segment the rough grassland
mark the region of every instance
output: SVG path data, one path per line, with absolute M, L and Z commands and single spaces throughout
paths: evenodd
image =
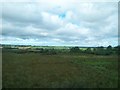
M 23 54 L 9 53 L 5 52 L 7 53 L 3 53 L 3 74 L 3 79 L 2 77 L 3 83 L 3 88 L 114 88 L 118 87 L 118 62 L 117 56 L 105 56 L 85 55 L 41 55 L 38 53 L 29 53 Z

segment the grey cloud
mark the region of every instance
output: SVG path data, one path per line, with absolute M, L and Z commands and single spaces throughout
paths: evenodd
M 16 40 L 16 44 L 17 43 L 17 39 L 21 39 L 19 41 L 23 42 L 27 41 L 28 44 L 30 39 L 31 41 L 30 43 L 34 42 L 34 43 L 42 45 L 45 43 L 49 45 L 82 45 L 96 45 L 104 41 L 107 45 L 108 43 L 113 44 L 109 41 L 117 38 L 117 9 L 116 4 L 112 3 L 87 3 L 84 5 L 83 3 L 73 4 L 68 5 L 64 6 L 55 5 L 55 7 L 51 6 L 53 5 L 44 6 L 44 8 L 40 8 L 40 3 L 38 4 L 30 4 L 22 3 L 24 4 L 16 3 L 12 4 L 8 3 L 3 5 L 2 16 L 3 22 L 2 35 L 5 39 L 6 37 L 8 41 L 9 42 L 11 38 L 11 44 L 13 41 L 12 40 Z M 37 42 L 41 42 L 42 43 L 37 43 Z

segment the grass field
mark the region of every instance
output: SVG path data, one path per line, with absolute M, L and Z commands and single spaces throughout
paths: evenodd
M 37 48 L 50 49 L 67 49 L 71 47 L 63 46 L 33 46 L 31 48 L 33 49 Z
M 19 54 L 8 52 L 3 52 L 3 57 L 2 61 L 3 69 L 3 79 L 2 77 L 3 84 L 3 88 L 114 88 L 118 87 L 118 57 L 116 56 L 110 55 L 112 56 L 106 56 L 86 55 L 68 55 L 70 54 L 62 55 L 58 55 L 60 54 L 54 55 L 42 55 L 38 53 L 33 53 Z

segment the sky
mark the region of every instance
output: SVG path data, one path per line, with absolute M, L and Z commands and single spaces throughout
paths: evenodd
M 31 45 L 50 46 L 109 46 L 107 45 L 117 46 L 118 44 L 118 0 L 89 0 L 59 0 L 9 0 L 5 0 L 1 2 L 0 3 L 0 31 L 1 29 L 0 42 L 2 44 Z

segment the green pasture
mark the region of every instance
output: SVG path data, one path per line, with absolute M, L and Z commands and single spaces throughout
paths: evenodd
M 3 56 L 2 62 L 2 66 L 3 72 L 2 74 L 3 88 L 117 88 L 118 86 L 118 57 L 115 55 L 106 56 L 88 55 L 70 55 L 66 54 L 60 55 L 59 54 L 55 55 L 42 55 L 38 53 L 30 53 L 20 54 L 9 52 L 3 52 L 2 56 Z

